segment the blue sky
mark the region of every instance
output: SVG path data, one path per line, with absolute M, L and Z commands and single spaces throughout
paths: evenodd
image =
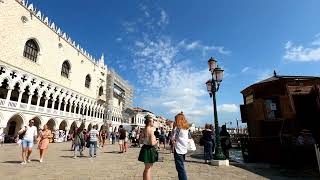
M 232 121 L 234 127 L 236 118 L 240 118 L 239 106 L 243 101 L 240 91 L 249 85 L 272 75 L 274 69 L 281 75 L 308 75 L 319 76 L 320 54 L 320 1 L 314 0 L 303 1 L 295 0 L 279 0 L 259 1 L 254 0 L 232 1 L 219 1 L 207 0 L 199 1 L 131 0 L 123 1 L 119 0 L 101 1 L 70 1 L 57 0 L 53 1 L 33 0 L 34 5 L 39 9 L 92 55 L 97 58 L 104 52 L 106 64 L 114 69 L 134 86 L 135 90 L 134 105 L 145 108 L 171 119 L 180 111 L 184 111 L 190 121 L 195 122 L 199 125 L 213 121 L 212 102 L 208 95 L 204 84 L 210 77 L 207 67 L 207 60 L 212 56 L 216 57 L 219 63 L 225 70 L 225 77 L 217 97 L 220 123 Z

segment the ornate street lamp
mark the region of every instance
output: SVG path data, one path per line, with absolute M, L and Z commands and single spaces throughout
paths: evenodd
M 212 78 L 206 82 L 207 89 L 209 93 L 210 97 L 212 97 L 213 101 L 214 119 L 215 129 L 216 143 L 215 148 L 215 152 L 214 159 L 217 160 L 225 160 L 226 158 L 223 153 L 222 151 L 220 134 L 219 127 L 217 110 L 216 99 L 216 92 L 218 91 L 223 78 L 223 74 L 224 70 L 219 67 L 218 68 L 217 61 L 213 58 L 211 57 L 208 61 L 209 71 L 211 72 Z

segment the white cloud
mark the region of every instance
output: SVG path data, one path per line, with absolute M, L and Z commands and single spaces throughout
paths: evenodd
M 250 68 L 251 67 L 245 67 L 240 71 L 243 73 L 247 72 Z
M 136 22 L 128 22 L 126 21 L 122 23 L 122 25 L 124 28 L 126 33 L 129 34 L 127 33 L 132 33 L 136 31 Z
M 169 22 L 168 16 L 166 12 L 162 9 L 160 11 L 160 19 L 158 23 L 159 26 L 163 25 L 167 25 Z
M 120 38 L 119 36 L 116 40 L 117 42 L 121 42 L 122 40 L 121 36 Z
M 173 116 L 181 111 L 185 112 L 188 118 L 195 122 L 202 117 L 207 116 L 212 113 L 212 103 L 206 90 L 205 82 L 210 78 L 207 68 L 200 70 L 196 69 L 192 66 L 190 61 L 181 59 L 189 44 L 189 50 L 193 46 L 197 46 L 197 42 L 181 45 L 184 43 L 174 43 L 169 37 L 163 37 L 152 40 L 145 36 L 142 40 L 136 41 L 133 50 L 135 58 L 133 68 L 137 73 L 139 81 L 141 84 L 147 87 L 148 91 L 142 95 L 143 97 L 144 107 L 148 108 L 165 110 L 169 114 Z M 230 104 L 227 104 L 219 106 L 219 111 L 223 113 L 238 112 L 235 110 L 237 106 Z M 201 58 L 201 52 L 199 52 L 197 57 Z
M 231 51 L 225 50 L 226 49 L 222 46 L 208 45 L 206 45 L 200 42 L 199 40 L 191 42 L 192 43 L 187 43 L 186 40 L 184 40 L 179 42 L 178 46 L 184 47 L 187 50 L 195 50 L 197 49 L 202 51 L 202 55 L 205 56 L 206 56 L 209 51 L 216 51 L 220 53 L 221 54 L 227 55 L 231 54 Z
M 290 61 L 305 62 L 316 61 L 320 61 L 320 34 L 318 34 L 314 37 L 316 38 L 309 44 L 312 44 L 308 47 L 303 46 L 305 45 L 295 45 L 293 42 L 289 41 L 285 44 L 285 56 L 284 54 L 283 58 Z
M 217 108 L 218 111 L 221 112 L 225 112 L 230 113 L 237 112 L 239 111 L 239 107 L 235 104 L 221 104 L 223 105 L 219 105 Z
M 128 67 L 136 74 L 138 81 L 137 91 L 139 99 L 142 103 L 141 106 L 152 111 L 161 111 L 169 115 L 169 118 L 182 111 L 186 114 L 189 120 L 194 122 L 199 121 L 204 117 L 212 114 L 212 103 L 206 90 L 205 82 L 211 77 L 206 67 L 206 63 L 203 64 L 204 69 L 199 69 L 199 66 L 194 66 L 194 59 L 198 58 L 203 60 L 203 55 L 211 51 L 215 51 L 225 55 L 231 52 L 226 50 L 223 46 L 207 45 L 199 41 L 176 41 L 162 34 L 162 30 L 169 21 L 169 15 L 162 9 L 156 12 L 158 14 L 160 11 L 160 16 L 156 16 L 155 11 L 148 10 L 153 8 L 149 8 L 141 4 L 141 9 L 144 15 L 140 20 L 132 23 L 124 23 L 125 31 L 131 36 L 122 36 L 133 39 L 133 44 L 128 47 L 131 51 L 133 55 L 132 62 Z M 226 114 L 231 111 L 229 106 L 222 105 L 219 111 Z M 192 61 L 188 59 L 190 58 L 187 54 L 192 54 Z

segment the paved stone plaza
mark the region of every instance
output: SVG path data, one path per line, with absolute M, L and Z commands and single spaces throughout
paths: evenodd
M 70 142 L 65 143 L 60 143 L 50 144 L 48 152 L 44 163 L 39 163 L 39 154 L 35 147 L 31 157 L 32 162 L 25 165 L 20 165 L 20 147 L 14 144 L 6 144 L 0 148 L 0 176 L 2 180 L 15 179 L 100 179 L 114 179 L 121 180 L 142 179 L 142 175 L 144 164 L 136 160 L 139 152 L 139 148 L 130 148 L 128 153 L 122 154 L 117 154 L 118 146 L 114 145 L 108 145 L 103 148 L 98 150 L 98 157 L 95 159 L 88 159 L 88 149 L 84 151 L 85 157 L 73 159 L 73 152 L 69 151 L 70 147 Z M 234 165 L 227 167 L 218 167 L 206 165 L 198 158 L 200 154 L 187 155 L 186 169 L 188 177 L 192 180 L 213 179 L 287 179 L 272 171 L 269 172 L 264 170 L 253 172 L 246 170 L 240 166 Z M 175 168 L 172 154 L 167 150 L 160 152 L 165 161 L 154 164 L 153 173 L 153 179 L 177 179 L 177 174 Z

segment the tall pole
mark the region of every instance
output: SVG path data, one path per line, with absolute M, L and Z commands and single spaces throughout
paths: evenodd
M 216 83 L 213 77 L 213 73 L 212 75 L 212 94 L 213 103 L 214 115 L 215 132 L 216 140 L 215 152 L 214 159 L 217 160 L 224 160 L 226 159 L 222 151 L 221 142 L 219 127 L 218 118 L 217 110 L 216 99 L 216 92 L 217 90 Z

